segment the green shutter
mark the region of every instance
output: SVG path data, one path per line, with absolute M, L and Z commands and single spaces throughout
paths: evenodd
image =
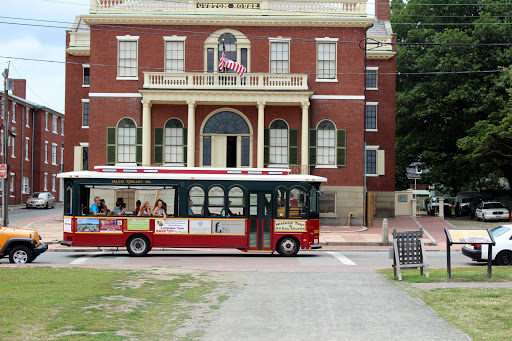
M 270 130 L 269 128 L 265 128 L 264 131 L 264 165 L 269 165 L 270 144 Z
M 154 130 L 154 164 L 162 164 L 163 162 L 163 140 L 164 128 L 162 127 L 155 127 Z
M 109 164 L 115 164 L 116 162 L 116 137 L 117 131 L 116 127 L 107 127 L 107 140 L 106 159 L 106 163 Z
M 138 164 L 142 164 L 142 139 L 143 141 L 142 134 L 142 127 L 137 127 L 136 130 L 136 163 Z
M 289 165 L 298 165 L 298 129 L 289 129 Z
M 346 130 L 339 129 L 338 131 L 337 129 L 337 163 L 336 161 L 337 166 L 346 166 Z
M 187 145 L 188 137 L 188 130 L 187 128 L 183 128 L 183 161 L 184 165 L 187 165 L 187 153 L 188 149 Z
M 317 160 L 317 130 L 315 129 L 310 129 L 309 132 L 309 165 L 312 166 L 316 166 Z

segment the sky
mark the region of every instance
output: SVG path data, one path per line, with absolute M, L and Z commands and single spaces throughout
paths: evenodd
M 8 66 L 7 62 L 11 61 L 9 78 L 22 78 L 27 80 L 27 100 L 52 108 L 64 114 L 65 78 L 65 64 L 18 60 L 10 57 L 65 61 L 65 28 L 54 28 L 14 25 L 2 23 L 6 21 L 33 24 L 51 25 L 70 28 L 76 15 L 87 14 L 90 6 L 90 0 L 0 0 L 0 67 L 2 71 Z M 70 24 L 38 22 L 33 20 L 49 20 L 65 22 Z M 373 14 L 373 4 L 368 4 L 368 13 Z M 24 18 L 29 20 L 23 20 L 7 19 L 6 17 Z

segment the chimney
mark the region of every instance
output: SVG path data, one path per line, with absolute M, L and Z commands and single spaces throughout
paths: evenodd
M 376 0 L 375 3 L 375 15 L 377 20 L 381 20 L 388 21 L 390 20 L 390 5 L 389 0 Z
M 14 79 L 14 89 L 12 92 L 13 95 L 21 98 L 26 99 L 26 80 L 24 79 Z

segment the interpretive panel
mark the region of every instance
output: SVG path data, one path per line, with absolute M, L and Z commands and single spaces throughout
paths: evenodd
M 492 243 L 492 240 L 487 229 L 446 229 L 450 237 L 452 245 L 453 244 L 480 243 Z

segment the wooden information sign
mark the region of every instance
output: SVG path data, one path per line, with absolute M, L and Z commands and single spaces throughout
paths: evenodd
M 495 244 L 495 241 L 489 229 L 449 229 L 445 226 L 445 232 L 447 239 L 447 269 L 448 279 L 451 279 L 451 263 L 450 246 L 456 244 L 484 244 L 488 245 L 488 269 L 487 274 L 490 279 L 492 275 L 492 248 Z

